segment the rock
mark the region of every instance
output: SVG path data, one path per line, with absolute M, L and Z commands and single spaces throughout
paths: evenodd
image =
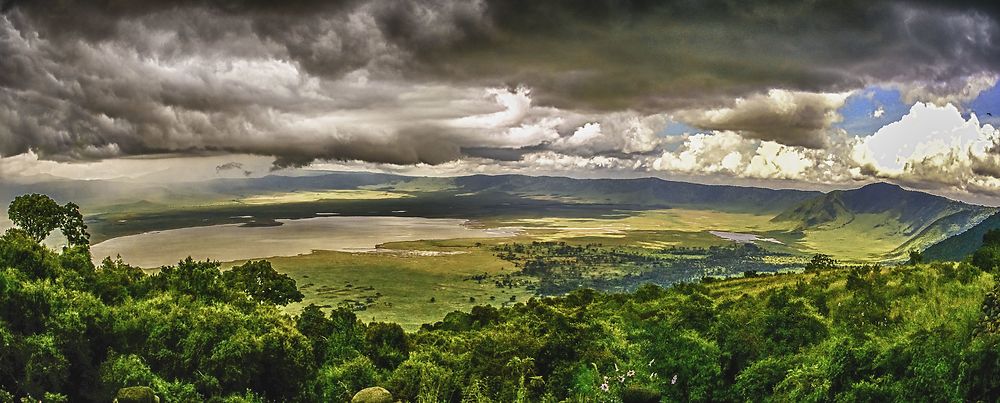
M 113 401 L 116 403 L 159 403 L 160 399 L 150 387 L 138 386 L 136 387 L 127 387 L 119 389 Z
M 360 391 L 352 397 L 351 403 L 393 403 L 393 397 L 389 391 L 381 387 L 370 387 Z

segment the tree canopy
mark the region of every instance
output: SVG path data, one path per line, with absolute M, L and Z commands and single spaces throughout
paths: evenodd
M 85 245 L 89 244 L 89 235 L 86 231 L 87 227 L 77 205 L 71 202 L 61 206 L 48 196 L 40 194 L 28 194 L 17 196 L 8 207 L 8 218 L 37 242 L 42 242 L 55 228 L 60 228 L 70 246 Z

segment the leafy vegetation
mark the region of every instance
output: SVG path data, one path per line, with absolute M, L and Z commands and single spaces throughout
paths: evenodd
M 54 229 L 59 228 L 70 245 L 85 245 L 89 243 L 89 235 L 86 231 L 87 227 L 77 205 L 70 202 L 62 207 L 46 195 L 38 194 L 29 194 L 16 197 L 11 203 L 8 209 L 8 214 L 11 221 L 20 228 L 30 237 L 37 242 L 42 242 Z
M 923 252 L 930 260 L 959 260 L 973 253 L 982 245 L 981 241 L 988 231 L 1000 229 L 1000 213 L 996 213 L 983 220 L 976 225 L 958 234 L 946 239 L 927 248 Z
M 723 246 L 697 247 L 669 247 L 658 249 L 607 247 L 601 244 L 576 245 L 565 242 L 534 242 L 528 243 L 510 243 L 495 245 L 493 249 L 497 256 L 513 263 L 519 271 L 516 275 L 537 278 L 537 293 L 540 297 L 561 295 L 580 288 L 591 288 L 602 291 L 632 291 L 644 284 L 670 285 L 680 282 L 690 282 L 709 276 L 728 277 L 745 273 L 771 273 L 799 266 L 795 263 L 779 263 L 780 258 L 790 257 L 786 254 L 768 251 L 752 243 L 735 244 Z M 508 274 L 494 280 L 499 285 L 508 284 L 513 276 Z
M 224 272 L 218 263 L 188 259 L 149 275 L 120 261 L 109 260 L 93 266 L 86 244 L 69 244 L 59 252 L 46 248 L 22 228 L 14 228 L 0 238 L 0 401 L 24 397 L 46 401 L 107 401 L 116 396 L 148 396 L 150 390 L 165 401 L 347 401 L 356 391 L 381 385 L 402 401 L 609 401 L 988 401 L 1000 395 L 1000 284 L 996 281 L 997 255 L 985 252 L 967 262 L 886 266 L 841 264 L 826 256 L 815 256 L 804 273 L 752 273 L 738 278 L 681 283 L 665 289 L 648 283 L 628 293 L 605 293 L 583 288 L 558 297 L 531 298 L 508 307 L 476 306 L 409 333 L 395 323 L 362 323 L 349 308 L 327 312 L 314 305 L 291 317 L 279 305 L 303 298 L 292 280 L 263 261 L 246 262 Z M 511 251 L 517 261 L 535 255 L 580 257 L 574 264 L 647 264 L 629 253 L 605 254 L 597 248 L 570 251 L 559 244 L 529 245 L 526 252 Z M 1000 246 L 995 237 L 987 237 L 984 248 Z

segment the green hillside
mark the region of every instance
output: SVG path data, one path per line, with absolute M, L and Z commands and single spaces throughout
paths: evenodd
M 771 221 L 780 222 L 788 222 L 793 224 L 795 229 L 799 230 L 817 227 L 823 225 L 835 227 L 845 225 L 854 219 L 854 214 L 844 204 L 842 198 L 842 192 L 834 191 L 804 202 L 775 216 Z
M 935 260 L 957 260 L 969 255 L 979 247 L 982 243 L 983 236 L 989 231 L 995 229 L 1000 229 L 1000 213 L 988 217 L 965 231 L 932 245 L 924 250 L 924 254 L 927 258 Z
M 946 198 L 904 189 L 898 186 L 884 183 L 875 183 L 858 189 L 842 191 L 833 191 L 805 202 L 777 215 L 773 220 L 777 222 L 786 223 L 804 234 L 803 244 L 818 251 L 817 247 L 839 247 L 843 249 L 839 256 L 849 255 L 851 250 L 863 251 L 873 249 L 860 246 L 878 244 L 886 257 L 901 257 L 910 249 L 921 249 L 969 229 L 995 212 L 995 208 L 967 204 Z M 855 255 L 859 258 L 874 258 L 878 255 Z M 828 253 L 838 252 L 827 249 Z

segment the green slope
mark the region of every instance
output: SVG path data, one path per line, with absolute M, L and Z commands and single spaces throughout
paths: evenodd
M 982 243 L 983 234 L 993 229 L 1000 229 L 1000 213 L 992 215 L 965 231 L 936 243 L 924 250 L 924 256 L 929 259 L 936 260 L 960 260 L 974 252 Z
M 824 250 L 858 258 L 899 257 L 911 249 L 921 249 L 968 229 L 995 212 L 994 208 L 972 205 L 922 192 L 907 190 L 893 184 L 875 183 L 858 189 L 843 191 L 835 191 L 802 203 L 776 216 L 773 221 L 787 223 L 803 233 L 803 243 L 806 247 L 817 250 Z M 883 253 L 874 255 L 868 251 L 882 248 Z

